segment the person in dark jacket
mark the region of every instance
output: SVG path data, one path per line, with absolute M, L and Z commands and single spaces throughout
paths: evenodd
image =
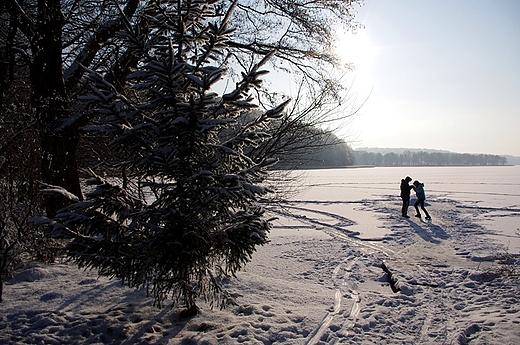
M 413 180 L 412 179 L 411 177 L 407 176 L 406 178 L 401 180 L 400 191 L 401 189 L 400 197 L 401 195 L 402 201 L 402 216 L 406 218 L 410 218 L 407 214 L 410 201 L 410 192 L 413 187 L 414 186 L 409 185 L 409 182 Z
M 419 210 L 418 205 L 420 205 L 426 216 L 425 219 L 430 220 L 431 218 L 424 205 L 425 201 L 425 198 L 424 183 L 421 183 L 417 180 L 413 182 L 413 188 L 416 193 L 417 199 L 415 203 L 414 202 L 414 206 L 416 210 L 416 217 L 417 217 L 421 218 L 421 214 Z

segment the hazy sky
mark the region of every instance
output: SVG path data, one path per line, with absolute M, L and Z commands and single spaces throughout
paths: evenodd
M 345 38 L 342 47 L 352 47 L 354 51 L 341 51 L 344 56 L 356 60 L 357 70 L 349 75 L 351 79 L 355 78 L 351 92 L 357 95 L 358 101 L 368 97 L 367 101 L 350 125 L 348 141 L 355 147 L 399 147 L 441 149 L 464 153 L 479 153 L 520 155 L 520 0 L 365 0 L 365 4 L 359 11 L 357 18 L 364 26 L 354 38 Z

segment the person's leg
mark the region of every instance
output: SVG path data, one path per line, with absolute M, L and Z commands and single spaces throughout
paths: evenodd
M 403 197 L 402 198 L 402 203 L 403 201 L 402 210 L 402 216 L 408 217 L 407 216 L 407 212 L 409 204 L 409 198 Z
M 424 212 L 426 216 L 427 220 L 429 218 L 431 218 L 424 205 L 425 201 L 426 200 L 422 200 L 421 203 L 421 208 Z
M 420 200 L 417 199 L 414 204 L 414 207 L 416 211 L 416 217 L 421 217 L 421 214 L 419 210 L 418 205 L 420 204 Z

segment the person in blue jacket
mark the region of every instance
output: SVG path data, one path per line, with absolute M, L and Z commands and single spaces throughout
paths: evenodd
M 413 187 L 409 185 L 409 182 L 413 180 L 412 179 L 411 177 L 407 176 L 406 178 L 401 180 L 400 189 L 400 195 L 402 199 L 402 216 L 406 218 L 410 218 L 407 214 L 410 201 L 410 192 Z
M 417 217 L 421 218 L 421 214 L 419 210 L 418 205 L 420 205 L 422 210 L 425 214 L 425 219 L 430 220 L 431 218 L 424 205 L 426 197 L 425 198 L 424 183 L 420 183 L 417 179 L 413 183 L 413 187 L 412 187 L 416 193 L 417 199 L 415 203 L 414 202 L 414 206 L 416 210 L 416 217 Z

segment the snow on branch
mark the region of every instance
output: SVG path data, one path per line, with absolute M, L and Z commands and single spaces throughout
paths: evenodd
M 44 184 L 45 189 L 42 189 L 42 193 L 46 196 L 56 197 L 60 197 L 64 198 L 73 202 L 78 202 L 79 198 L 75 195 L 71 193 L 64 188 L 60 186 L 48 185 Z
M 275 119 L 279 118 L 283 116 L 283 112 L 285 108 L 290 102 L 292 100 L 288 99 L 276 107 L 267 111 L 265 114 L 266 117 L 270 118 Z

